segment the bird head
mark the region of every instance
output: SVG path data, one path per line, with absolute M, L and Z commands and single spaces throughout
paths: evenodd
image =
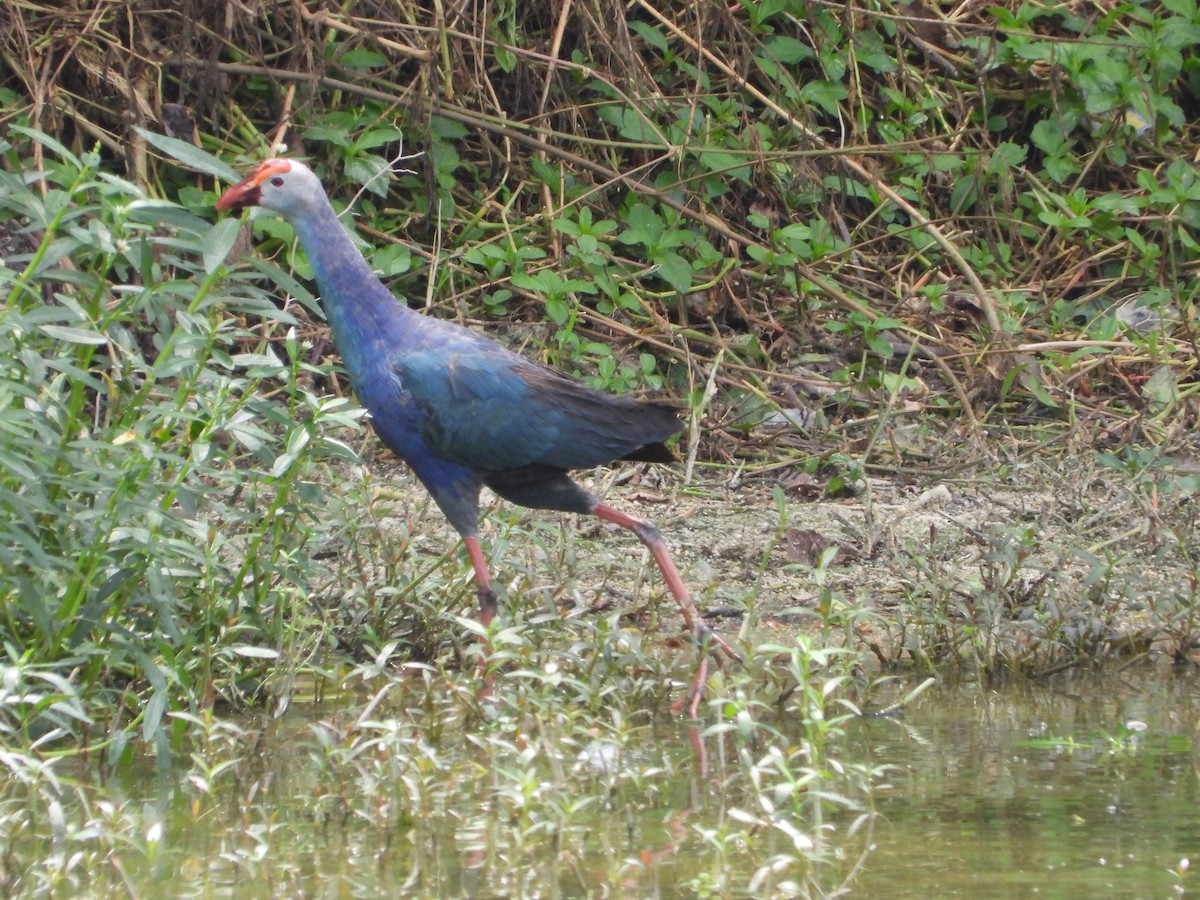
M 324 192 L 315 174 L 305 165 L 297 161 L 278 158 L 272 158 L 261 163 L 252 174 L 226 191 L 216 203 L 216 209 L 224 211 L 237 210 L 252 206 L 259 206 L 288 218 L 303 216 L 314 208 L 324 197 Z

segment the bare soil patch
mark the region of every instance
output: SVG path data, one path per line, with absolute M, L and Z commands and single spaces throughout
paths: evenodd
M 1200 474 L 1193 456 L 1164 458 L 1148 469 L 1120 471 L 1095 453 L 1083 452 L 1057 458 L 995 463 L 991 469 L 944 477 L 869 477 L 857 482 L 853 496 L 811 499 L 786 494 L 781 516 L 774 489 L 792 474 L 780 469 L 769 478 L 735 478 L 703 465 L 685 486 L 678 470 L 645 468 L 623 473 L 597 472 L 595 486 L 613 504 L 651 519 L 660 526 L 701 609 L 724 634 L 736 634 L 749 619 L 743 638 L 763 641 L 814 629 L 838 636 L 885 664 L 910 663 L 1035 674 L 1153 653 L 1189 661 L 1196 646 L 1195 492 Z M 600 611 L 619 605 L 643 626 L 652 611 L 672 630 L 677 619 L 652 562 L 632 536 L 598 521 L 518 509 L 485 500 L 485 539 L 500 586 L 509 604 L 552 603 L 565 610 L 582 604 Z M 392 484 L 401 503 L 381 522 L 387 532 L 409 535 L 418 555 L 447 553 L 457 540 L 404 468 L 371 466 L 371 478 Z M 463 580 L 463 601 L 470 607 L 469 581 Z

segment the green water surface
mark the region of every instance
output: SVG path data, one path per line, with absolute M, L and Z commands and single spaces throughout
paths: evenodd
M 716 719 L 692 729 L 667 714 L 604 731 L 589 721 L 535 714 L 507 724 L 412 715 L 406 695 L 297 705 L 280 718 L 264 715 L 209 725 L 208 739 L 188 759 L 110 768 L 100 762 L 52 767 L 52 786 L 10 765 L 1 803 L 0 894 L 7 896 L 263 897 L 650 897 L 844 895 L 870 897 L 1173 897 L 1191 887 L 1186 860 L 1200 858 L 1200 810 L 1194 742 L 1200 686 L 1194 672 L 1157 667 L 1134 675 L 1063 678 L 1046 685 L 999 688 L 935 685 L 898 715 L 850 720 L 819 759 L 834 769 L 866 765 L 877 770 L 865 792 L 836 775 L 795 788 L 773 763 L 805 741 L 783 718 L 752 739 Z

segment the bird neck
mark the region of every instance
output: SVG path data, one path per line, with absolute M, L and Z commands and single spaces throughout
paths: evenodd
M 400 341 L 408 317 L 417 315 L 381 283 L 355 245 L 331 206 L 326 202 L 314 213 L 291 222 L 310 263 L 321 294 L 322 304 L 334 334 L 335 341 L 353 376 L 359 361 L 350 357 L 367 355 L 370 348 L 385 346 Z
M 349 234 L 327 201 L 314 214 L 290 220 L 305 251 L 324 300 L 328 304 L 346 305 L 356 303 L 365 286 L 378 284 L 382 287 L 367 261 L 353 243 Z

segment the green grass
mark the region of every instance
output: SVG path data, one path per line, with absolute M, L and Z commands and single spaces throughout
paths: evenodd
M 327 29 L 253 7 L 184 30 L 162 10 L 104 8 L 82 25 L 31 3 L 3 14 L 8 31 L 62 63 L 51 85 L 33 55 L 7 54 L 0 66 L 0 730 L 5 822 L 51 843 L 72 827 L 83 855 L 47 858 L 39 891 L 69 893 L 94 863 L 135 858 L 157 877 L 152 817 L 80 789 L 67 822 L 56 820 L 77 758 L 119 773 L 148 758 L 200 787 L 242 775 L 252 738 L 242 714 L 332 695 L 356 710 L 395 690 L 411 701 L 390 724 L 315 725 L 306 750 L 330 757 L 321 815 L 348 814 L 335 800 L 386 783 L 390 805 L 418 818 L 437 779 L 472 779 L 479 771 L 440 759 L 448 743 L 469 741 L 489 759 L 522 758 L 544 727 L 563 760 L 599 740 L 626 750 L 677 697 L 692 650 L 681 646 L 637 555 L 504 510 L 490 517 L 490 545 L 507 604 L 491 635 L 499 711 L 482 709 L 471 687 L 478 650 L 469 568 L 427 497 L 384 467 L 336 368 L 303 258 L 282 222 L 256 221 L 250 250 L 235 219 L 216 222 L 210 206 L 239 163 L 260 159 L 276 126 L 311 159 L 389 285 L 434 316 L 505 321 L 505 339 L 608 390 L 667 390 L 692 407 L 683 450 L 690 479 L 673 496 L 761 500 L 765 532 L 734 577 L 696 589 L 741 611 L 749 667 L 714 674 L 705 725 L 732 742 L 739 815 L 704 833 L 714 856 L 692 888 L 717 894 L 794 879 L 808 892 L 834 889 L 849 866 L 820 871 L 818 850 L 796 837 L 833 807 L 870 813 L 873 773 L 838 758 L 839 718 L 872 689 L 863 660 L 943 674 L 1029 675 L 1164 652 L 1188 661 L 1196 639 L 1195 493 L 1197 232 L 1200 216 L 1194 127 L 1200 96 L 1200 14 L 1192 0 L 1082 10 L 1013 3 L 976 13 L 880 3 L 852 10 L 791 0 L 696 5 L 687 15 L 643 1 L 593 6 L 555 22 L 539 8 L 484 2 L 451 21 L 432 9 L 325 8 Z M 896 540 L 890 510 L 876 516 L 871 478 L 993 491 L 1049 461 L 1063 467 L 1030 516 Z M 563 771 L 496 766 L 509 858 L 583 828 L 605 790 L 584 784 L 579 810 L 559 801 L 579 784 Z M 886 572 L 886 603 L 835 550 L 796 560 L 812 500 L 851 497 L 863 513 L 861 528 L 823 526 Z M 145 84 L 157 83 L 198 117 L 197 146 L 145 128 Z M 725 865 L 764 832 L 783 842 L 778 873 Z M 153 32 L 216 64 L 199 76 L 139 41 Z M 244 863 L 280 838 L 264 820 L 232 854 Z M 586 611 L 594 590 L 620 595 L 617 611 Z M 780 611 L 799 618 L 784 638 L 764 636 Z M 769 574 L 805 601 L 765 599 Z M 91 64 L 92 60 L 141 60 L 143 74 Z M 602 862 L 614 880 L 629 863 L 613 854 Z M 773 729 L 781 708 L 797 729 Z
M 39 182 L 0 172 L 0 200 L 11 223 L 28 222 L 37 242 L 30 252 L 10 255 L 0 273 L 6 300 L 0 311 L 0 401 L 4 415 L 0 496 L 6 667 L 18 677 L 0 710 L 0 727 L 29 739 L 51 733 L 89 735 L 119 759 L 134 728 L 151 746 L 167 741 L 169 711 L 237 701 L 263 677 L 265 665 L 278 671 L 311 654 L 309 583 L 315 573 L 314 548 L 326 539 L 325 490 L 315 477 L 318 462 L 356 458 L 343 439 L 357 430 L 360 412 L 347 401 L 316 393 L 305 382 L 325 372 L 309 363 L 294 315 L 248 277 L 227 274 L 224 262 L 237 228 L 213 225 L 175 203 L 147 199 L 135 186 L 98 170 L 95 155 L 76 156 L 46 137 L 37 138 L 55 158 Z M 22 172 L 26 145 L 0 144 L 0 151 Z

